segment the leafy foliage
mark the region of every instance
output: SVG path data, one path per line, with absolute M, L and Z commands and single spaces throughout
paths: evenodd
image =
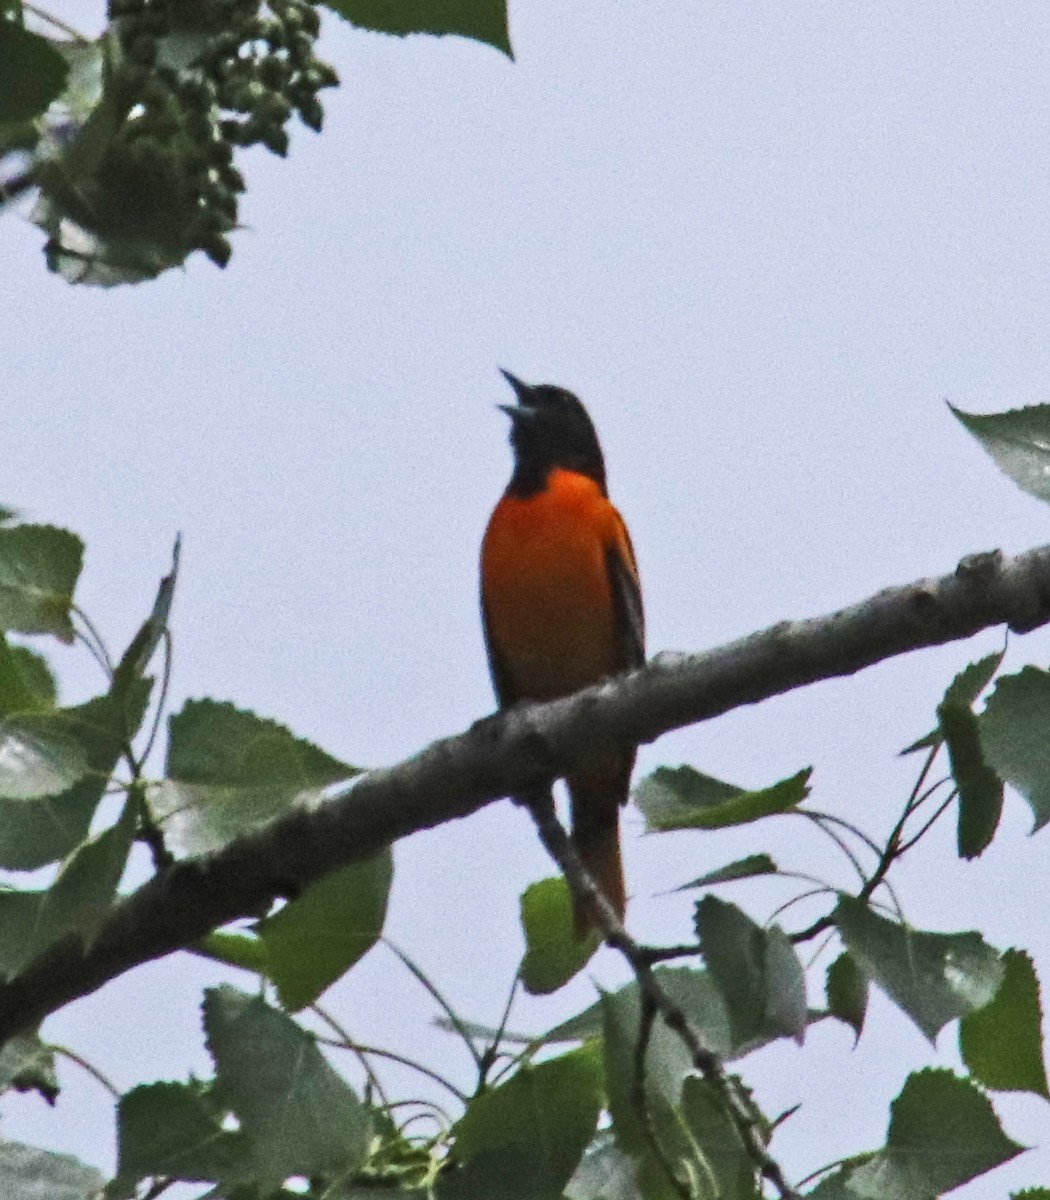
M 578 940 L 574 933 L 571 896 L 565 881 L 560 875 L 529 885 L 521 897 L 521 921 L 526 941 L 526 949 L 520 968 L 521 979 L 527 991 L 534 994 L 545 994 L 557 990 L 577 974 L 593 955 L 598 945 L 597 935 L 593 933 Z
M 748 823 L 795 808 L 808 795 L 809 768 L 764 789 L 748 791 L 715 779 L 687 766 L 675 768 L 659 768 L 639 785 L 635 793 L 635 800 L 646 819 L 647 829 L 655 831 L 694 828 L 713 829 Z
M 998 955 L 977 933 L 941 934 L 912 930 L 901 923 L 887 920 L 853 898 L 842 896 L 835 910 L 835 923 L 850 954 L 864 973 L 884 990 L 932 1041 L 945 1024 L 991 1003 L 1002 980 L 1003 968 Z
M 443 1199 L 497 1194 L 509 1200 L 543 1195 L 560 1196 L 593 1137 L 605 1094 L 599 1045 L 590 1041 L 579 1048 L 537 1065 L 524 1065 L 504 1085 L 477 1094 L 454 1127 L 453 1163 L 442 1177 L 438 1195 Z
M 90 1167 L 67 1155 L 57 1154 L 12 1142 L 1 1142 L 0 1147 L 0 1182 L 5 1200 L 37 1200 L 44 1195 L 50 1200 L 95 1200 L 103 1183 L 103 1177 L 97 1169 Z
M 262 999 L 226 986 L 206 992 L 203 1013 L 208 1046 L 214 1060 L 219 1091 L 251 1146 L 252 1178 L 271 1186 L 290 1176 L 352 1171 L 363 1161 L 370 1137 L 368 1112 L 351 1090 L 322 1057 L 313 1038 L 281 1012 L 268 1006 Z
M 389 847 L 372 860 L 351 865 L 324 878 L 272 916 L 260 922 L 257 930 L 265 951 L 265 973 L 276 985 L 281 1003 L 290 1011 L 296 1011 L 315 1001 L 328 986 L 344 975 L 377 941 L 382 931 L 393 872 L 393 858 Z
M 1050 744 L 1046 737 L 1047 721 L 1050 717 L 1050 674 L 1033 667 L 1024 667 L 1020 673 L 999 679 L 979 723 L 980 742 L 985 759 L 1001 778 L 1015 787 L 1033 809 L 1036 830 L 1050 821 Z
M 994 841 L 1007 783 L 1031 804 L 1038 828 L 1050 819 L 1049 675 L 1032 667 L 999 678 L 982 712 L 974 709 L 1002 666 L 1001 652 L 972 663 L 955 677 L 937 707 L 937 726 L 909 749 L 924 752 L 915 785 L 884 839 L 805 805 L 812 779 L 808 768 L 758 791 L 741 789 L 688 766 L 658 769 L 638 787 L 637 798 L 650 832 L 724 828 L 793 813 L 825 832 L 862 876 L 853 894 L 756 850 L 673 889 L 698 891 L 693 945 L 644 947 L 617 932 L 634 977 L 538 1036 L 507 1029 L 518 982 L 533 995 L 556 991 L 587 965 L 599 941 L 573 935 L 569 886 L 561 876 L 534 883 L 521 897 L 525 953 L 502 1020 L 495 1027 L 462 1019 L 418 966 L 394 951 L 442 1011 L 442 1025 L 464 1043 L 477 1076 L 468 1090 L 396 1052 L 361 1044 L 316 1001 L 382 939 L 394 865 L 390 850 L 334 872 L 247 926 L 214 930 L 197 949 L 260 981 L 254 993 L 225 985 L 207 990 L 202 1011 L 213 1076 L 142 1084 L 121 1095 L 117 1107 L 118 1173 L 105 1187 L 110 1200 L 161 1193 L 176 1181 L 206 1187 L 213 1200 L 270 1200 L 293 1193 L 314 1200 L 373 1200 L 398 1196 L 437 1200 L 681 1200 L 759 1200 L 767 1189 L 787 1190 L 775 1157 L 780 1129 L 729 1067 L 780 1038 L 802 1042 L 811 1021 L 830 1016 L 865 1037 L 870 988 L 877 985 L 931 1041 L 954 1020 L 968 1078 L 929 1068 L 909 1075 L 892 1107 L 885 1145 L 830 1166 L 807 1194 L 822 1200 L 927 1200 L 997 1167 L 1023 1149 L 1004 1130 L 984 1089 L 1047 1094 L 1036 967 L 1021 949 L 999 953 L 976 932 L 915 930 L 898 909 L 889 876 L 946 812 L 957 812 L 959 857 L 975 858 Z M 146 842 L 158 874 L 182 857 L 218 851 L 290 809 L 324 804 L 326 790 L 352 779 L 357 769 L 273 721 L 230 703 L 198 698 L 170 717 L 163 777 L 145 773 L 163 712 L 149 671 L 170 666 L 168 632 L 179 554 L 133 640 L 112 658 L 73 601 L 83 548 L 73 534 L 15 522 L 9 513 L 0 524 L 0 866 L 11 873 L 53 864 L 49 884 L 0 890 L 0 973 L 13 980 L 58 945 L 80 954 L 113 912 L 132 845 Z M 61 1200 L 96 1197 L 99 1173 L 68 1158 L 7 1143 L 0 1147 L 0 1195 L 27 1200 L 37 1182 Z M 105 689 L 84 704 L 62 708 L 46 658 L 22 641 L 32 637 L 84 642 L 107 676 Z M 55 1047 L 28 1031 L 0 1052 L 0 1089 L 34 1090 L 56 1101 Z M 791 926 L 792 902 L 763 919 L 707 890 L 771 877 L 801 889 L 794 896 L 825 907 L 808 926 Z M 409 1113 L 426 1111 L 432 1129 L 421 1136 L 386 1089 L 381 1066 L 391 1056 L 452 1096 L 455 1109 L 410 1100 Z M 327 1060 L 324 1046 L 353 1055 L 360 1086 Z M 811 967 L 824 971 L 825 1011 L 809 1008 Z M 805 967 L 799 949 L 820 936 L 819 951 Z M 933 778 L 938 755 L 949 773 Z
M 235 161 L 242 150 L 259 144 L 283 158 L 289 151 L 291 117 L 318 132 L 325 118 L 319 93 L 338 84 L 334 70 L 314 55 L 321 14 L 311 0 L 113 0 L 108 30 L 97 41 L 52 39 L 23 27 L 21 6 L 4 7 L 0 16 L 0 155 L 14 150 L 29 158 L 29 168 L 0 184 L 0 200 L 33 188 L 39 193 L 31 218 L 46 234 L 47 265 L 70 282 L 110 286 L 153 278 L 199 250 L 221 268 L 229 262 L 245 180 Z M 390 33 L 461 34 L 511 54 L 504 0 L 420 0 L 396 5 L 368 0 L 335 0 L 326 7 L 363 28 Z
M 41 115 L 61 92 L 66 82 L 69 68 L 63 57 L 46 38 L 26 30 L 13 19 L 0 19 L 0 60 L 6 64 L 0 79 L 0 125 L 16 125 Z
M 764 930 L 735 905 L 707 896 L 696 907 L 696 924 L 700 947 L 710 973 L 726 1004 L 733 1047 L 740 1047 L 782 1036 L 791 1037 L 802 1043 L 807 1022 L 807 1014 L 804 973 L 790 942 L 778 925 Z
M 893 1200 L 915 1200 L 943 1193 L 1007 1161 L 1025 1149 L 1005 1136 L 988 1100 L 975 1086 L 945 1070 L 926 1070 L 910 1076 L 891 1108 L 892 1114 L 885 1147 L 850 1174 L 849 1187 L 860 1196 Z
M 172 846 L 191 855 L 217 849 L 248 829 L 260 825 L 294 805 L 316 803 L 324 787 L 357 774 L 357 768 L 341 762 L 307 741 L 295 737 L 286 727 L 229 704 L 204 700 L 187 702 L 182 711 L 170 718 L 166 780 L 152 791 L 149 801 Z
M 1050 405 L 1039 405 L 997 414 L 985 415 L 969 414 L 949 405 L 953 414 L 980 443 L 1004 473 L 1023 489 L 1039 499 L 1050 501 L 1049 475 L 1047 468 L 1050 463 Z
M 390 34 L 402 35 L 420 33 L 441 35 L 456 34 L 488 44 L 513 57 L 509 39 L 505 0 L 412 0 L 394 7 L 379 0 L 325 0 L 326 6 L 360 27 Z
M 835 1017 L 850 1026 L 854 1031 L 858 1040 L 863 1030 L 867 1007 L 869 990 L 867 977 L 854 958 L 848 951 L 843 951 L 828 968 L 826 979 L 826 994 L 828 1011 Z
M 991 1089 L 1013 1091 L 1028 1091 L 1050 1099 L 1043 1057 L 1042 1040 L 1042 1013 L 1038 982 L 1032 962 L 1024 952 L 1009 949 L 1003 956 L 1003 979 L 991 1003 L 965 1016 L 959 1027 L 960 1052 L 967 1067 L 977 1082 Z

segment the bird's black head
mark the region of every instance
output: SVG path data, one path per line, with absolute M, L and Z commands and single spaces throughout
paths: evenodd
M 605 495 L 606 487 L 604 460 L 593 423 L 579 399 L 567 390 L 549 385 L 527 385 L 506 371 L 501 371 L 516 393 L 517 405 L 499 405 L 512 419 L 511 442 L 515 457 L 515 468 L 508 491 L 515 495 L 526 496 L 542 490 L 552 468 L 562 468 L 593 478 Z

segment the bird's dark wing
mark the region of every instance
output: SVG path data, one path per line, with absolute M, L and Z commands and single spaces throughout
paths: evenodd
M 643 665 L 645 661 L 644 637 L 644 617 L 641 592 L 633 550 L 626 528 L 621 522 L 622 538 L 607 549 L 606 558 L 612 595 L 620 671 Z
M 497 700 L 498 707 L 502 709 L 514 703 L 517 698 L 512 692 L 509 671 L 500 658 L 493 639 L 483 591 L 481 601 L 481 610 L 483 629 L 490 674 Z

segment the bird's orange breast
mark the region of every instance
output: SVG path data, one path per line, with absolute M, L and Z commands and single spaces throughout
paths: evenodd
M 621 554 L 633 571 L 633 560 L 621 517 L 591 478 L 556 468 L 543 491 L 525 498 L 504 495 L 492 515 L 482 544 L 482 598 L 490 647 L 506 678 L 508 695 L 503 700 L 550 699 L 576 691 L 622 668 L 609 568 L 609 552 Z

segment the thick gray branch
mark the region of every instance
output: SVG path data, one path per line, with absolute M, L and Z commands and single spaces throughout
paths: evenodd
M 400 765 L 363 774 L 341 795 L 312 812 L 297 810 L 206 858 L 177 862 L 118 904 L 88 951 L 72 936 L 56 944 L 0 990 L 0 1041 L 41 1021 L 48 1014 L 139 964 L 191 945 L 217 926 L 264 911 L 276 897 L 294 894 L 338 866 L 366 858 L 399 837 L 467 815 L 499 797 L 521 793 L 562 773 L 576 748 L 650 741 L 666 732 L 822 679 L 850 674 L 872 664 L 915 649 L 969 637 L 981 629 L 1004 624 L 1020 633 L 1050 622 L 1050 549 L 1049 545 L 1008 560 L 996 552 L 965 559 L 951 575 L 885 591 L 830 616 L 781 624 L 707 653 L 692 655 L 664 653 L 638 671 L 554 703 L 525 706 L 479 722 L 465 733 L 437 742 Z

